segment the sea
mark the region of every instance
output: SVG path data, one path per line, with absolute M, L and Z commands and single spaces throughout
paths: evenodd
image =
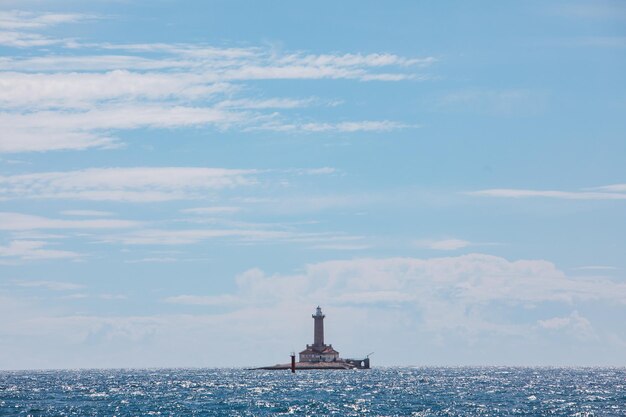
M 413 368 L 380 368 L 364 370 L 288 371 L 265 371 L 238 369 L 156 369 L 13 371 L 0 371 L 0 416 L 7 416 L 332 416 L 626 416 L 626 368 L 423 367 Z

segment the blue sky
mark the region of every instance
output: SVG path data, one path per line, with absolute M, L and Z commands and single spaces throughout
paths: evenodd
M 266 365 L 285 361 L 289 352 L 312 342 L 312 312 L 319 303 L 325 310 L 327 339 L 346 357 L 375 352 L 376 365 L 624 365 L 626 296 L 626 117 L 626 8 L 622 2 L 345 2 L 141 1 L 57 1 L 3 1 L 0 11 L 0 369 L 42 368 Z

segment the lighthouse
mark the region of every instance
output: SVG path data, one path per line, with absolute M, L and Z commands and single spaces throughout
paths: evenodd
M 291 363 L 287 364 L 281 364 L 252 369 L 273 370 L 285 370 L 290 369 L 294 373 L 296 369 L 300 370 L 311 369 L 319 370 L 342 369 L 370 369 L 370 363 L 369 355 L 364 358 L 358 359 L 348 359 L 339 357 L 339 352 L 334 349 L 331 344 L 325 344 L 324 337 L 324 315 L 319 305 L 312 316 L 314 321 L 313 336 L 313 344 L 307 345 L 305 350 L 299 352 L 299 361 L 295 363 L 295 353 L 291 353 Z
M 339 352 L 333 349 L 332 345 L 326 345 L 324 342 L 324 323 L 323 323 L 325 316 L 318 305 L 315 312 L 312 316 L 314 320 L 314 336 L 312 345 L 306 345 L 306 349 L 299 353 L 299 362 L 334 362 L 338 360 L 339 356 Z
M 314 320 L 314 341 L 313 346 L 319 347 L 324 346 L 324 326 L 323 321 L 325 316 L 322 312 L 320 307 L 318 306 L 316 310 L 316 313 L 311 316 Z

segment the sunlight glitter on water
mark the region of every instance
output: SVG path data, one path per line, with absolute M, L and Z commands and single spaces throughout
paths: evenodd
M 148 415 L 175 416 L 183 415 L 204 416 L 334 415 L 343 416 L 511 416 L 626 416 L 626 369 L 451 368 L 388 368 L 357 372 L 335 371 L 271 372 L 230 369 L 110 370 L 0 372 L 0 415 L 5 416 L 125 416 Z

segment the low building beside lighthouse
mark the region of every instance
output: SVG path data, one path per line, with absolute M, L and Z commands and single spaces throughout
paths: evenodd
M 299 353 L 299 359 L 295 366 L 296 369 L 370 369 L 370 364 L 369 355 L 361 359 L 344 359 L 339 357 L 339 352 L 333 348 L 332 344 L 325 344 L 324 337 L 324 320 L 325 316 L 322 312 L 321 307 L 317 306 L 315 313 L 311 316 L 314 320 L 314 325 L 313 344 L 309 345 L 307 344 L 305 349 Z M 282 364 L 266 367 L 254 369 L 276 370 L 292 368 L 290 364 Z

